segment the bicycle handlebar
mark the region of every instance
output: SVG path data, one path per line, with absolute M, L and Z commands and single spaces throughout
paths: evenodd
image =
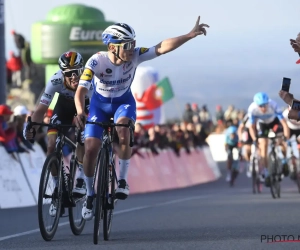
M 133 148 L 134 138 L 133 136 L 134 126 L 131 120 L 130 121 L 129 119 L 128 124 L 113 123 L 109 122 L 95 122 L 87 121 L 86 124 L 92 124 L 97 125 L 103 128 L 107 128 L 120 127 L 128 127 L 130 132 L 130 139 L 129 146 Z
M 27 123 L 28 128 L 31 129 L 33 125 L 34 126 L 37 125 L 41 126 L 45 126 L 48 127 L 61 129 L 62 128 L 73 128 L 77 127 L 74 125 L 68 124 L 70 125 L 62 124 L 50 124 L 34 122 L 31 121 L 31 116 L 28 116 Z
M 59 130 L 63 128 L 67 128 L 65 127 L 71 128 L 76 127 L 75 125 L 53 124 L 40 123 L 36 122 L 32 122 L 31 117 L 32 116 L 28 116 L 27 120 L 27 124 L 26 129 L 30 130 L 32 127 L 36 125 L 49 127 L 58 129 Z M 34 140 L 32 139 L 30 140 L 28 140 L 32 143 L 34 143 Z

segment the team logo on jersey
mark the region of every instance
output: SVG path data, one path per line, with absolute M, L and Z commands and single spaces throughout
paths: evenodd
M 52 97 L 52 95 L 45 93 L 44 92 L 43 97 L 44 97 L 48 99 L 51 99 Z
M 96 60 L 92 59 L 88 64 L 91 68 L 93 68 L 97 66 L 98 62 Z
M 139 51 L 139 55 L 141 55 L 149 51 L 149 48 L 147 48 L 141 47 Z
M 84 74 L 82 74 L 80 79 L 83 80 L 90 81 L 91 80 L 93 76 L 93 72 L 89 69 L 85 69 L 83 73 Z
M 56 79 L 52 79 L 51 82 L 53 86 L 60 84 L 62 84 L 62 79 L 60 78 Z
M 106 73 L 110 74 L 111 72 L 112 74 L 112 70 L 109 68 L 107 68 L 106 71 Z
M 113 75 L 109 75 L 105 74 L 102 72 L 101 74 L 100 72 L 100 77 L 111 77 Z

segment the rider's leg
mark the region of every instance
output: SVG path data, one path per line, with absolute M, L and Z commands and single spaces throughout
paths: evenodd
M 86 220 L 91 220 L 93 217 L 93 202 L 94 196 L 93 183 L 93 179 L 95 168 L 97 156 L 99 150 L 101 145 L 101 143 L 100 139 L 93 137 L 89 137 L 85 139 L 85 153 L 83 159 L 84 178 L 86 186 L 87 193 L 86 197 L 86 201 L 83 205 L 82 212 L 82 217 Z
M 87 196 L 93 196 L 94 194 L 94 190 L 92 189 L 93 179 L 95 168 L 97 155 L 101 145 L 101 143 L 100 139 L 92 137 L 89 137 L 85 139 L 85 153 L 83 159 L 83 164 L 84 176 L 86 184 L 87 192 Z
M 129 166 L 132 150 L 129 145 L 130 141 L 130 130 L 126 127 L 116 127 L 117 132 L 119 140 L 119 155 L 118 153 L 119 161 L 119 170 L 120 168 L 118 188 L 116 190 L 116 197 L 119 199 L 126 199 L 129 194 L 129 187 L 127 183 L 128 172 Z M 128 104 L 123 104 L 119 106 L 115 112 L 114 121 L 117 123 L 127 124 L 131 120 L 134 125 L 136 118 L 136 107 L 134 97 L 128 99 Z
M 86 194 L 86 188 L 84 179 L 83 160 L 85 150 L 83 142 L 84 138 L 84 131 L 79 130 L 78 132 L 77 130 L 76 139 L 77 143 L 76 152 L 76 160 L 78 165 L 78 169 L 76 171 L 76 175 L 75 177 L 76 181 L 76 185 L 74 189 L 73 190 L 73 194 L 77 194 L 84 195 Z M 87 116 L 89 113 L 90 101 L 89 99 L 85 99 L 85 112 Z
M 287 160 L 287 143 L 283 142 L 285 141 L 280 141 L 280 148 L 283 156 L 282 163 L 282 174 L 283 172 L 284 176 L 288 176 L 289 174 L 289 168 Z
M 231 150 L 230 150 L 228 145 L 226 145 L 227 159 L 227 163 L 226 167 L 227 165 L 227 170 L 230 171 L 231 170 L 231 166 L 232 162 L 230 159 Z
M 82 145 L 78 143 L 77 142 L 76 154 L 76 159 L 79 165 L 79 168 L 82 168 L 83 164 L 83 159 L 85 151 L 85 149 L 84 144 Z
M 268 138 L 259 138 L 258 141 L 259 145 L 260 155 L 262 170 L 263 170 L 265 175 L 268 175 L 267 172 L 268 174 Z M 266 179 L 267 176 L 265 176 Z
M 244 156 L 245 161 L 249 162 L 250 161 L 251 151 L 251 144 L 244 144 L 243 149 L 244 153 L 243 157 Z
M 226 145 L 227 157 L 227 172 L 226 181 L 229 182 L 231 181 L 231 170 L 233 161 L 233 157 L 232 153 L 233 147 L 227 144 Z
M 55 131 L 48 131 L 48 135 L 47 152 L 47 156 L 54 152 L 55 150 L 56 141 L 57 137 L 57 132 Z M 54 188 L 53 193 L 57 192 L 58 180 L 57 171 L 56 166 L 55 168 L 52 164 L 51 168 L 51 172 L 53 183 Z M 49 210 L 49 212 L 50 216 L 54 217 L 56 214 L 56 208 L 55 203 L 51 203 Z
M 118 134 L 119 140 L 119 162 L 120 170 L 119 179 L 123 179 L 127 181 L 128 173 L 128 169 L 132 151 L 131 147 L 129 145 L 130 141 L 130 133 L 128 128 L 124 127 L 117 127 L 116 129 Z M 129 119 L 126 117 L 122 117 L 117 120 L 117 123 L 128 124 Z
M 99 151 L 101 146 L 101 142 L 100 138 L 102 138 L 103 130 L 100 126 L 92 124 L 86 124 L 84 134 L 85 139 L 84 142 L 85 154 L 84 152 L 83 162 L 84 178 L 86 186 L 87 195 L 86 196 L 86 201 L 83 205 L 82 212 L 82 217 L 86 220 L 91 220 L 93 216 L 93 212 L 92 209 L 93 207 L 94 191 L 92 187 L 93 183 L 93 179 L 97 157 Z M 108 106 L 102 102 L 101 104 L 95 95 L 91 99 L 88 121 L 99 122 L 108 121 L 109 119 L 105 113 L 102 108 Z
M 86 194 L 86 190 L 84 178 L 83 161 L 84 153 L 85 147 L 84 149 L 84 144 L 77 143 L 76 152 L 76 160 L 78 168 L 76 170 L 75 168 L 76 174 L 75 176 L 76 184 L 73 190 L 73 194 L 79 196 L 83 196 Z
M 54 132 L 48 132 L 47 138 L 48 136 L 47 149 L 47 156 L 54 152 L 55 150 L 57 136 L 57 132 L 55 131 L 56 132 L 52 131 Z M 55 187 L 57 184 L 57 179 L 58 181 L 57 173 L 57 169 L 55 167 L 51 167 L 51 173 L 54 185 Z

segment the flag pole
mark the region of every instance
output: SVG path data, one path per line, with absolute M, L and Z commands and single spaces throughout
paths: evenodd
M 174 102 L 176 103 L 176 107 L 178 114 L 181 114 L 178 118 L 179 118 L 180 121 L 182 117 L 182 110 L 180 107 L 180 103 L 181 104 L 179 100 L 175 94 L 174 97 Z

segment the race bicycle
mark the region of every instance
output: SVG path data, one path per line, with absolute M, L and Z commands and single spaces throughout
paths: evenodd
M 52 124 L 48 124 L 33 122 L 31 121 L 31 117 L 28 117 L 27 129 L 31 129 L 34 125 L 45 126 L 55 128 L 58 132 L 55 149 L 54 152 L 47 156 L 42 169 L 39 187 L 38 202 L 38 218 L 40 231 L 42 236 L 45 241 L 51 241 L 56 232 L 60 218 L 65 212 L 65 208 L 68 208 L 69 221 L 71 229 L 74 235 L 80 235 L 85 225 L 85 221 L 82 217 L 81 213 L 82 205 L 84 201 L 84 197 L 74 197 L 72 191 L 74 186 L 74 182 L 77 166 L 77 162 L 75 159 L 75 155 L 76 145 L 73 141 L 63 134 L 63 129 L 75 127 L 71 125 Z M 63 148 L 66 144 L 70 146 L 72 150 L 72 157 L 70 163 L 70 167 L 64 166 L 64 157 L 62 151 Z M 57 173 L 57 176 L 56 187 L 51 177 L 52 170 Z
M 121 127 L 128 127 L 130 132 L 130 142 L 129 144 L 132 148 L 134 139 L 133 135 L 134 129 L 134 125 L 131 120 L 126 124 L 121 124 L 113 123 L 113 121 L 105 122 L 93 122 L 87 121 L 86 124 L 94 124 L 104 128 L 101 141 L 101 148 L 98 154 L 97 161 L 94 173 L 93 184 L 93 189 L 95 192 L 95 196 L 96 202 L 94 214 L 95 216 L 94 221 L 94 225 L 93 240 L 94 244 L 98 244 L 98 240 L 100 231 L 100 224 L 102 218 L 103 220 L 103 234 L 104 240 L 109 240 L 110 235 L 112 226 L 113 212 L 115 204 L 117 201 L 115 194 L 115 187 L 118 181 L 115 168 L 115 157 L 113 147 L 113 142 L 115 134 L 114 128 L 118 126 Z

